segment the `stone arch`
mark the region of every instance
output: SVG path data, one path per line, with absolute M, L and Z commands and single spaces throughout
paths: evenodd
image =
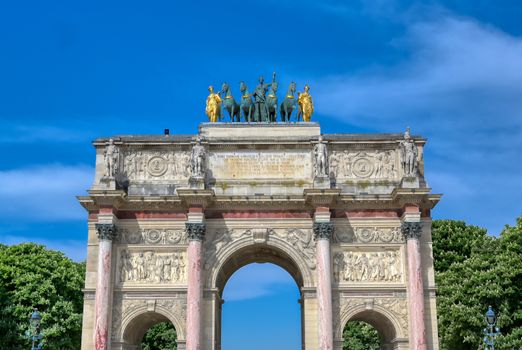
M 394 313 L 382 306 L 362 303 L 348 308 L 341 313 L 339 325 L 335 331 L 336 339 L 343 340 L 343 331 L 349 321 L 362 321 L 367 323 L 374 327 L 382 338 L 384 345 L 384 349 L 395 349 L 398 347 L 398 343 L 403 343 L 407 335 L 403 325 L 401 325 L 401 321 Z
M 311 265 L 315 268 L 314 263 L 308 262 L 305 259 L 294 247 L 284 240 L 274 235 L 267 240 L 262 242 L 257 242 L 251 237 L 243 237 L 231 243 L 225 247 L 220 252 L 216 252 L 218 263 L 211 268 L 207 277 L 207 286 L 214 288 L 221 288 L 220 293 L 231 275 L 240 268 L 254 262 L 268 262 L 276 264 L 287 271 L 294 279 L 299 287 L 312 287 L 315 285 Z
M 122 317 L 121 327 L 118 331 L 119 342 L 123 344 L 122 350 L 130 350 L 139 349 L 139 344 L 148 329 L 149 329 L 156 324 L 163 322 L 168 322 L 172 323 L 176 331 L 178 345 L 185 342 L 185 329 L 184 324 L 181 320 L 184 315 L 175 316 L 171 310 L 170 310 L 162 306 L 156 306 L 152 309 L 145 304 L 144 305 L 133 309 Z

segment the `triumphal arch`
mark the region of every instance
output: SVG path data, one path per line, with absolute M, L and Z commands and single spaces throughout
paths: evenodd
M 269 262 L 279 265 L 292 275 L 301 293 L 302 348 L 308 350 L 342 350 L 343 327 L 351 320 L 364 320 L 379 331 L 385 349 L 438 349 L 430 211 L 441 197 L 431 193 L 424 176 L 423 150 L 426 140 L 409 132 L 392 134 L 322 134 L 319 124 L 314 122 L 276 123 L 255 121 L 246 123 L 201 123 L 196 135 L 117 136 L 95 140 L 96 156 L 95 181 L 87 196 L 78 197 L 88 212 L 88 250 L 82 350 L 139 349 L 142 336 L 150 326 L 163 321 L 170 321 L 177 330 L 178 349 L 203 350 L 221 350 L 221 326 L 222 294 L 227 280 L 241 267 L 254 262 Z

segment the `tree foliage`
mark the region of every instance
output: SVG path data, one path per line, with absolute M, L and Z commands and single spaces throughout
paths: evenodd
M 29 342 L 24 336 L 29 324 L 29 320 L 33 307 L 37 307 L 42 315 L 42 330 L 45 335 L 44 343 L 45 349 L 53 350 L 70 349 L 79 349 L 81 342 L 82 313 L 83 305 L 83 294 L 81 290 L 84 284 L 85 274 L 85 263 L 74 263 L 62 253 L 50 250 L 41 245 L 30 243 L 11 246 L 0 245 L 0 335 L 0 349 L 23 350 L 30 348 Z
M 379 335 L 376 329 L 370 325 L 364 322 L 360 321 L 351 321 L 347 323 L 344 329 L 343 334 L 344 343 L 343 344 L 343 350 L 380 350 L 380 344 Z
M 442 350 L 473 350 L 482 348 L 483 330 L 485 326 L 484 315 L 490 304 L 498 314 L 498 324 L 501 328 L 503 335 L 497 339 L 496 349 L 522 349 L 522 216 L 514 227 L 507 226 L 498 238 L 486 235 L 485 230 L 454 221 L 435 221 L 433 228 L 433 248 L 438 289 L 437 305 L 438 309 L 440 346 Z
M 177 350 L 177 344 L 176 342 L 177 338 L 176 331 L 173 325 L 169 322 L 163 322 L 155 325 L 148 330 L 144 336 L 142 342 L 142 350 Z

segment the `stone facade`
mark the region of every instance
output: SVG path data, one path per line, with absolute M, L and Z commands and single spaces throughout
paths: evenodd
M 404 139 L 402 134 L 321 134 L 318 123 L 262 124 L 203 124 L 196 136 L 122 136 L 95 140 L 96 168 L 94 182 L 87 196 L 78 197 L 89 213 L 87 266 L 82 349 L 138 349 L 141 337 L 155 323 L 169 320 L 177 329 L 179 349 L 216 350 L 221 349 L 221 317 L 222 293 L 229 277 L 242 266 L 255 262 L 272 262 L 287 270 L 294 278 L 301 292 L 303 349 L 342 350 L 342 329 L 349 320 L 363 320 L 373 325 L 382 335 L 384 349 L 438 349 L 434 276 L 432 256 L 430 211 L 441 197 L 432 193 L 424 178 L 423 157 L 424 138 L 411 136 L 408 142 L 415 147 L 416 159 L 408 158 L 410 167 L 405 167 L 401 149 Z M 108 170 L 107 146 L 113 159 Z

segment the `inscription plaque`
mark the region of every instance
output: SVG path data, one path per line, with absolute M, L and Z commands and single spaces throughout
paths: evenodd
M 217 179 L 236 179 L 240 180 L 259 179 L 306 179 L 310 178 L 312 173 L 311 156 L 310 152 L 258 152 L 246 151 L 244 152 L 229 152 L 211 153 L 209 156 L 209 168 L 212 172 L 212 176 Z

